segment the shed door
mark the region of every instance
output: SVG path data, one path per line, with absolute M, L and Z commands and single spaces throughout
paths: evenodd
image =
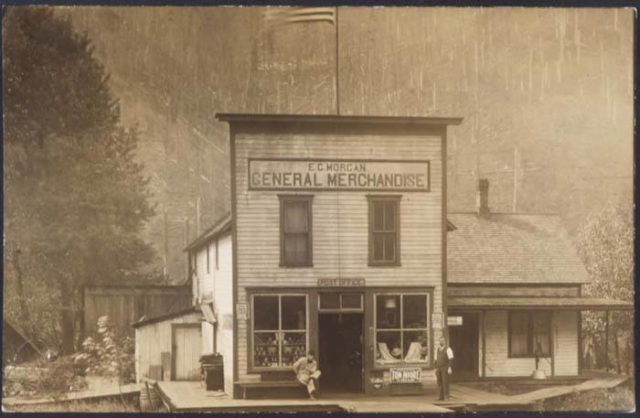
M 173 324 L 172 328 L 173 334 L 173 350 L 172 354 L 174 365 L 174 380 L 200 380 L 200 366 L 199 359 L 201 355 L 201 324 Z

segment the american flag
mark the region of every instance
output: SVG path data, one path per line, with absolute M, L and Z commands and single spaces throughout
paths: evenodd
M 335 22 L 335 8 L 331 7 L 278 7 L 276 8 L 271 8 L 264 12 L 264 18 L 268 26 L 272 26 L 289 23 L 320 22 L 327 22 L 333 25 Z

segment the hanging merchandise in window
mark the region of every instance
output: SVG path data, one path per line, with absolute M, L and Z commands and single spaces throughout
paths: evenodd
M 375 313 L 376 365 L 383 365 L 406 363 L 427 363 L 429 359 L 429 343 L 430 333 L 428 317 L 428 305 L 429 301 L 428 294 L 377 294 L 375 298 Z
M 307 326 L 306 295 L 253 295 L 253 366 L 259 368 L 289 367 L 299 358 L 306 355 L 307 345 Z

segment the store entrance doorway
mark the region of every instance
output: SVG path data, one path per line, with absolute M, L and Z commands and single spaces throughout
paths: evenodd
M 320 393 L 335 392 L 363 392 L 363 313 L 319 313 L 319 364 L 322 374 L 320 381 Z

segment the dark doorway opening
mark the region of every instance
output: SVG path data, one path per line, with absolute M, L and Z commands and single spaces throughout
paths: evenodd
M 454 361 L 452 369 L 453 373 L 452 377 L 456 380 L 460 380 L 474 378 L 478 378 L 478 362 L 479 354 L 478 350 L 479 324 L 477 312 L 450 312 L 449 316 L 462 318 L 462 325 L 452 326 L 448 326 L 449 334 L 449 344 L 454 353 Z
M 320 381 L 320 389 L 322 393 L 333 392 L 363 392 L 363 364 L 362 359 L 363 349 L 363 313 L 320 313 L 319 318 L 319 364 L 322 374 Z

